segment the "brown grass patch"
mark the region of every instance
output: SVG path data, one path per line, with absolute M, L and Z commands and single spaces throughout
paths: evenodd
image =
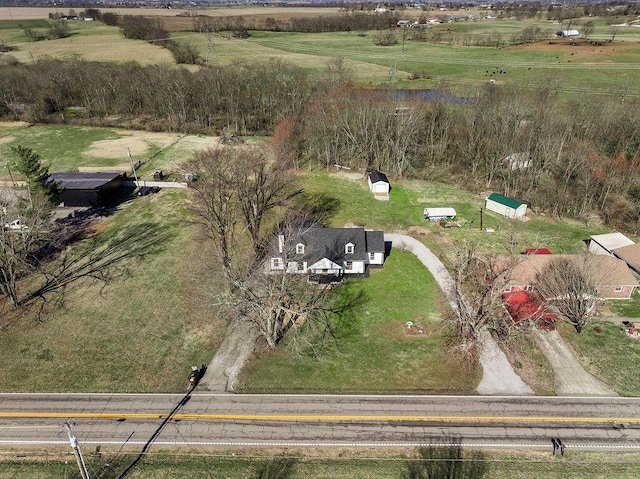
M 126 155 L 127 150 L 130 150 L 132 155 L 138 155 L 146 153 L 151 143 L 162 149 L 166 148 L 180 139 L 181 134 L 163 133 L 158 133 L 142 131 L 116 130 L 118 133 L 124 136 L 123 138 L 93 142 L 89 148 L 83 152 L 84 155 L 102 158 L 121 158 Z
M 630 50 L 637 50 L 637 44 L 633 43 L 628 43 L 599 41 L 597 45 L 587 40 L 581 39 L 570 42 L 566 40 L 558 39 L 560 40 L 544 41 L 508 47 L 504 49 L 512 50 L 539 51 L 558 53 L 571 55 L 579 54 L 579 60 L 598 60 L 614 58 Z

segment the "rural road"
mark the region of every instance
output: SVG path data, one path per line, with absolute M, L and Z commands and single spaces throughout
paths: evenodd
M 63 424 L 69 420 L 74 421 L 74 432 L 81 444 L 89 448 L 99 445 L 104 449 L 124 446 L 139 450 L 154 436 L 154 446 L 163 448 L 186 447 L 365 447 L 411 447 L 455 441 L 467 447 L 549 448 L 549 437 L 561 437 L 570 449 L 640 450 L 640 398 L 436 396 L 257 395 L 196 393 L 189 396 L 170 394 L 0 394 L 0 449 L 39 446 L 69 447 Z

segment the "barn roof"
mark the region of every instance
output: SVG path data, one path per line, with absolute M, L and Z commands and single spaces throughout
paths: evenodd
M 63 189 L 69 190 L 73 189 L 92 190 L 99 188 L 121 176 L 121 173 L 115 172 L 98 172 L 94 173 L 88 172 L 58 172 L 50 175 L 49 180 L 55 182 Z
M 487 198 L 487 199 L 514 209 L 516 209 L 526 203 L 505 196 L 497 193 L 491 193 Z

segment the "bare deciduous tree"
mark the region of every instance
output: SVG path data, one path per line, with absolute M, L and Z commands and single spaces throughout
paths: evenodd
M 453 318 L 456 329 L 456 344 L 454 349 L 459 350 L 465 355 L 470 356 L 475 355 L 481 338 L 480 333 L 482 329 L 488 328 L 501 334 L 509 331 L 509 321 L 502 306 L 502 283 L 500 279 L 505 276 L 512 265 L 499 261 L 494 257 L 484 257 L 477 254 L 474 247 L 465 243 L 460 245 L 456 250 L 452 268 L 453 284 L 453 297 L 454 311 Z
M 198 180 L 192 183 L 192 189 L 196 192 L 197 202 L 196 210 L 200 223 L 205 229 L 217 248 L 225 271 L 229 277 L 235 276 L 233 261 L 238 249 L 236 241 L 239 232 L 246 231 L 253 253 L 253 259 L 247 263 L 249 270 L 263 259 L 263 250 L 270 231 L 265 232 L 264 223 L 265 219 L 272 210 L 282 205 L 297 193 L 293 187 L 293 177 L 276 161 L 270 160 L 265 150 L 247 147 L 210 149 L 197 153 L 194 158 L 181 166 L 184 171 L 197 174 Z
M 578 334 L 589 323 L 595 310 L 597 294 L 597 279 L 594 265 L 590 256 L 581 257 L 563 257 L 553 258 L 545 268 L 535 276 L 535 286 L 537 290 L 545 299 L 548 304 L 573 326 Z

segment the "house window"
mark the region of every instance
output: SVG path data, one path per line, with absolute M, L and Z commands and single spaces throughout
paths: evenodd
M 372 252 L 370 252 L 369 255 L 369 259 L 370 261 L 374 261 L 375 259 L 376 254 Z
M 354 252 L 354 248 L 355 248 L 353 243 L 348 243 L 345 247 L 345 253 L 348 254 L 353 254 Z
M 615 288 L 615 292 L 622 292 L 624 288 L 624 286 L 616 286 Z
M 352 270 L 353 268 L 353 262 L 351 261 L 346 261 L 345 264 L 345 269 L 348 270 Z
M 304 254 L 305 250 L 305 245 L 301 243 L 298 243 L 296 246 L 296 254 Z
M 277 270 L 282 269 L 285 267 L 281 258 L 275 257 L 277 258 L 271 258 L 271 269 L 273 270 Z

